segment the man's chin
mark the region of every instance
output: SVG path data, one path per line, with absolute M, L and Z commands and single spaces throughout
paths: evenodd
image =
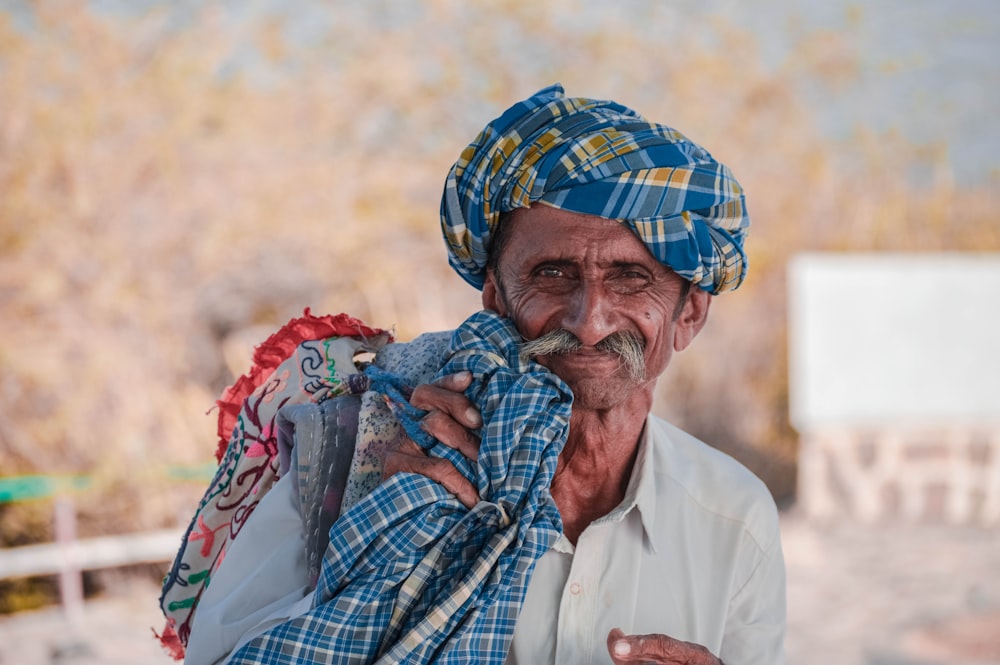
M 625 403 L 641 386 L 634 381 L 623 377 L 592 377 L 564 379 L 574 395 L 574 408 L 597 410 L 608 410 Z

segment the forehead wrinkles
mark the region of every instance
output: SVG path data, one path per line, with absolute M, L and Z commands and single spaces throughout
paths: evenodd
M 607 269 L 623 265 L 645 266 L 652 269 L 664 267 L 652 255 L 640 239 L 624 227 L 614 226 L 601 228 L 585 227 L 574 229 L 538 229 L 536 233 L 526 230 L 513 238 L 511 244 L 516 247 L 520 259 L 529 259 L 534 263 L 547 261 L 564 262 Z

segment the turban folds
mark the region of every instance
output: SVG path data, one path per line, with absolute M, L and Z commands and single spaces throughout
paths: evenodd
M 489 241 L 502 213 L 539 202 L 561 209 L 618 220 L 636 233 L 657 260 L 708 292 L 716 293 L 737 288 L 746 276 L 747 260 L 742 246 L 749 223 L 743 190 L 727 167 L 673 128 L 649 122 L 630 109 L 614 102 L 567 97 L 557 83 L 518 103 L 489 124 L 463 152 L 447 176 L 441 207 L 441 221 L 451 266 L 470 284 L 481 289 L 484 283 Z

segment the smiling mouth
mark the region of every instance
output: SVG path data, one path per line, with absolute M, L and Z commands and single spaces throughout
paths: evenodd
M 578 363 L 600 363 L 609 362 L 624 365 L 624 359 L 620 356 L 611 352 L 591 348 L 572 351 L 559 352 L 537 357 L 541 358 Z
M 572 357 L 591 358 L 607 358 L 620 359 L 619 355 L 610 352 L 591 347 L 582 347 L 578 349 L 561 351 L 548 355 L 553 356 Z
M 641 382 L 645 376 L 645 364 L 635 359 L 631 362 L 625 357 L 611 352 L 590 348 L 552 354 L 539 358 L 545 366 L 558 375 L 556 368 L 567 370 L 579 375 L 598 374 L 603 377 L 610 379 L 621 371 L 634 381 Z
M 634 333 L 623 331 L 613 333 L 591 347 L 586 346 L 570 331 L 563 329 L 557 329 L 522 344 L 519 354 L 522 360 L 545 357 L 555 359 L 562 357 L 583 362 L 605 364 L 600 361 L 605 358 L 615 362 L 626 370 L 631 378 L 637 381 L 643 380 L 645 376 L 645 341 Z

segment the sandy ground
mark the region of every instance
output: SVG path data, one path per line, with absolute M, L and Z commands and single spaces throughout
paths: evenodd
M 819 528 L 792 512 L 783 515 L 783 535 L 788 571 L 789 629 L 787 645 L 790 665 L 971 665 L 1000 664 L 1000 530 L 931 526 L 897 526 L 867 527 L 844 525 Z M 132 581 L 88 602 L 82 617 L 70 623 L 56 607 L 0 619 L 0 665 L 168 665 L 172 662 L 153 639 L 151 629 L 163 625 L 156 604 L 158 589 L 149 581 Z

